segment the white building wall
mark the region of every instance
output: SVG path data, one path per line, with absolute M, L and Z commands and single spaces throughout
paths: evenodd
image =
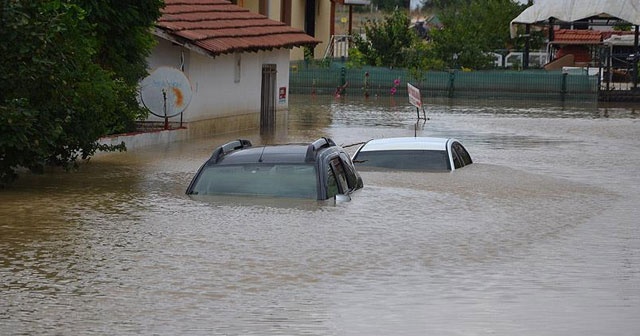
M 285 87 L 287 94 L 287 99 L 280 99 L 276 96 L 276 105 L 278 110 L 285 110 L 288 106 L 289 60 L 290 49 L 278 49 L 270 51 L 223 55 L 214 58 L 197 53 L 176 45 L 159 38 L 159 42 L 148 61 L 151 72 L 159 66 L 169 66 L 177 68 L 183 65 L 185 74 L 190 81 L 193 93 L 189 105 L 183 114 L 183 122 L 192 122 L 260 112 L 262 64 L 276 64 L 277 70 L 277 82 L 276 95 L 278 94 L 278 88 Z M 151 115 L 147 121 L 161 121 L 164 119 Z M 239 59 L 239 76 L 237 76 L 236 64 Z M 177 117 L 170 121 L 180 121 Z

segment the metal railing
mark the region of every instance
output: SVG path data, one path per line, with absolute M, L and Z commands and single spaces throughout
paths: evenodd
M 418 87 L 424 97 L 507 99 L 540 99 L 588 101 L 596 102 L 598 97 L 599 76 L 569 74 L 558 71 L 532 70 L 523 71 L 503 70 L 473 71 L 429 71 L 417 76 L 406 69 L 373 67 L 349 68 L 334 61 L 331 65 L 322 67 L 310 64 L 292 63 L 290 74 L 290 90 L 292 94 L 303 93 L 335 95 L 339 87 L 341 95 L 361 95 L 367 97 L 395 96 L 407 97 L 407 82 Z
M 349 55 L 349 50 L 353 37 L 350 35 L 332 35 L 324 53 L 323 59 L 347 58 Z

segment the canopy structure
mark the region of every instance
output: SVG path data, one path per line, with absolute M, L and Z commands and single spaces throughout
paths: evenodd
M 561 28 L 568 26 L 580 30 L 587 30 L 597 26 L 614 26 L 618 24 L 629 24 L 635 27 L 632 51 L 627 51 L 626 64 L 631 64 L 630 70 L 634 91 L 638 86 L 638 73 L 637 66 L 640 60 L 640 0 L 534 0 L 533 4 L 527 8 L 510 23 L 511 38 L 517 37 L 517 25 L 526 25 L 525 37 L 529 34 L 531 26 L 548 26 L 549 43 L 554 43 L 555 25 Z M 525 49 L 523 55 L 523 67 L 528 69 L 529 47 L 528 37 L 525 41 Z M 610 53 L 606 62 L 610 72 L 613 58 Z M 583 45 L 590 44 L 580 39 L 581 43 L 573 43 L 577 45 Z
M 511 36 L 516 38 L 516 26 L 519 24 L 530 24 L 534 25 L 547 23 L 551 18 L 557 22 L 574 22 L 586 19 L 598 19 L 608 21 L 617 21 L 621 20 L 633 25 L 640 26 L 640 1 L 636 0 L 536 0 L 533 5 L 524 10 L 520 15 L 511 21 Z

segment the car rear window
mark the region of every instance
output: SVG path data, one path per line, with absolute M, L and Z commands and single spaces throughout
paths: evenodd
M 317 187 L 315 167 L 309 164 L 251 164 L 249 165 L 220 165 L 204 167 L 193 189 L 193 194 L 204 195 L 244 195 L 267 196 L 317 199 Z
M 360 151 L 353 160 L 356 166 L 365 167 L 376 167 L 407 170 L 413 170 L 436 171 L 450 170 L 450 163 L 447 155 L 445 151 L 413 150 L 387 150 L 383 151 Z

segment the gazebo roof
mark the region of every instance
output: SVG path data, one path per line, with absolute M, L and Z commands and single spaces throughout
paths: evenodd
M 578 1 L 574 0 L 536 0 L 533 5 L 527 8 L 519 15 L 511 21 L 511 36 L 516 37 L 516 24 L 542 24 L 548 22 L 549 19 L 554 19 L 561 22 L 574 22 L 586 19 L 621 20 L 634 25 L 640 25 L 640 2 L 637 0 L 582 0 Z

